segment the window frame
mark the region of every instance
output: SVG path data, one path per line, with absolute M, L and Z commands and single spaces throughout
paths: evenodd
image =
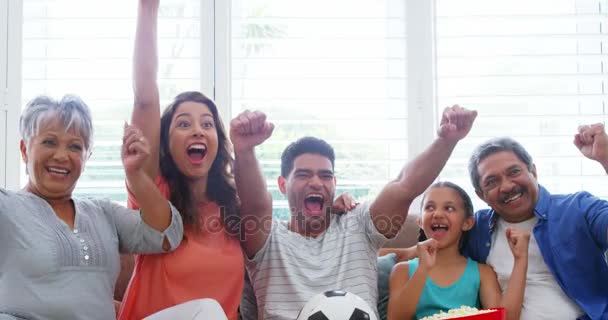
M 22 26 L 22 21 L 23 3 L 19 0 L 0 0 L 0 15 L 6 17 L 6 23 L 1 25 L 0 46 L 1 56 L 0 66 L 2 82 L 0 80 L 0 88 L 2 91 L 0 103 L 0 112 L 5 113 L 5 126 L 6 134 L 3 142 L 5 143 L 4 154 L 0 154 L 2 169 L 4 172 L 4 180 L 0 181 L 0 185 L 8 189 L 16 190 L 20 188 L 20 178 L 22 170 L 19 148 L 19 140 L 18 125 L 20 113 L 21 84 Z
M 437 116 L 435 112 L 437 103 L 437 64 L 435 26 L 435 0 L 426 1 L 406 0 L 407 49 L 408 105 L 408 161 L 417 155 L 423 152 L 425 148 L 433 142 L 437 125 Z M 415 213 L 421 207 L 422 197 L 418 196 L 410 206 Z M 417 137 L 415 140 L 410 137 Z M 417 32 L 409 32 L 413 30 Z
M 8 45 L 8 0 L 0 0 L 0 16 L 4 22 L 0 23 L 0 187 L 6 188 L 7 186 L 6 176 L 7 168 L 6 164 L 7 164 L 6 158 L 7 154 L 6 149 L 8 144 L 7 137 L 7 130 L 6 126 L 8 122 L 8 105 L 6 101 L 7 91 L 8 63 L 7 65 Z

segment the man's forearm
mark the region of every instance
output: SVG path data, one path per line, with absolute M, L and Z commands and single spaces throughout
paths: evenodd
M 249 149 L 235 152 L 235 180 L 237 189 L 241 203 L 241 212 L 247 214 L 255 214 L 271 210 L 272 200 L 267 190 L 266 182 L 259 164 L 255 156 L 255 150 Z
M 374 222 L 379 231 L 387 237 L 391 238 L 398 233 L 406 219 L 409 207 L 416 197 L 423 193 L 437 177 L 443 168 L 456 144 L 456 142 L 438 138 L 421 154 L 419 155 L 404 168 L 397 181 L 390 182 L 380 193 L 371 206 L 370 211 Z M 388 224 L 384 223 L 388 217 L 391 222 Z
M 436 178 L 444 167 L 457 143 L 456 141 L 448 141 L 438 137 L 426 150 L 405 166 L 399 177 L 399 182 L 404 189 L 409 190 L 409 196 L 412 200 L 416 197 L 424 192 Z

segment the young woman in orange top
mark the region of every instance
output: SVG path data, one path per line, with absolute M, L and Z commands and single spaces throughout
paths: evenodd
M 151 145 L 151 153 L 145 168 L 147 174 L 154 179 L 164 196 L 178 208 L 184 221 L 184 237 L 179 247 L 173 253 L 161 255 L 137 255 L 131 279 L 121 303 L 118 317 L 123 320 L 141 319 L 166 308 L 196 299 L 211 298 L 219 302 L 229 320 L 238 319 L 238 309 L 244 282 L 244 263 L 237 230 L 238 226 L 238 200 L 232 180 L 232 161 L 231 148 L 214 102 L 199 92 L 185 92 L 178 95 L 161 116 L 157 78 L 158 61 L 157 38 L 157 16 L 160 0 L 140 0 L 139 4 L 134 59 L 134 103 L 131 122 L 142 130 Z M 135 200 L 129 192 L 129 206 L 137 207 Z
M 184 223 L 184 237 L 179 247 L 169 254 L 135 256 L 134 265 L 132 256 L 122 256 L 122 271 L 116 286 L 115 297 L 123 301 L 116 303 L 119 320 L 139 319 L 178 305 L 183 305 L 174 310 L 184 311 L 197 304 L 187 303 L 199 299 L 212 299 L 218 302 L 229 320 L 238 319 L 238 311 L 244 284 L 244 259 L 239 240 L 239 203 L 233 181 L 232 166 L 233 162 L 231 146 L 215 103 L 200 92 L 184 92 L 178 95 L 161 116 L 157 78 L 158 61 L 157 52 L 157 19 L 159 0 L 140 0 L 135 44 L 134 65 L 134 92 L 135 98 L 131 122 L 142 130 L 151 145 L 151 152 L 145 167 L 147 174 L 153 178 L 161 193 L 179 209 Z M 331 213 L 341 214 L 359 205 L 347 192 L 335 198 Z M 139 206 L 129 191 L 128 205 L 134 209 Z M 256 228 L 245 223 L 248 232 L 254 232 Z M 200 306 L 209 305 L 209 301 L 201 301 Z M 125 291 L 125 283 L 131 279 Z

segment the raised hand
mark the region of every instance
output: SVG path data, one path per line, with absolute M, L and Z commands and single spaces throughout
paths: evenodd
M 574 138 L 574 143 L 583 155 L 588 158 L 599 162 L 607 168 L 608 162 L 608 136 L 605 131 L 604 124 L 600 123 L 595 123 L 595 124 L 579 126 L 578 131 Z
M 441 121 L 438 130 L 438 136 L 442 138 L 454 141 L 458 141 L 464 138 L 468 134 L 477 115 L 477 111 L 465 109 L 457 105 L 450 107 L 446 107 L 443 112 Z
M 430 271 L 434 267 L 436 263 L 436 258 L 437 248 L 438 244 L 436 240 L 432 239 L 428 239 L 428 240 L 418 243 L 416 249 L 419 260 L 419 267 L 426 271 Z
M 357 207 L 359 204 L 352 196 L 352 195 L 346 192 L 346 193 L 341 194 L 335 199 L 333 204 L 332 205 L 332 213 L 338 214 L 342 214 L 347 212 Z
M 123 142 L 121 150 L 121 157 L 126 174 L 131 174 L 143 169 L 144 164 L 150 154 L 150 145 L 148 141 L 137 127 L 125 123 L 124 127 Z
M 260 111 L 253 111 L 245 110 L 230 122 L 230 137 L 236 153 L 241 150 L 251 149 L 260 144 L 270 137 L 274 129 L 274 125 L 266 120 L 266 115 Z
M 530 237 L 530 232 L 521 230 L 514 228 L 509 227 L 506 231 L 506 235 L 510 248 L 515 260 L 521 259 L 523 258 L 527 258 L 528 254 L 528 250 Z

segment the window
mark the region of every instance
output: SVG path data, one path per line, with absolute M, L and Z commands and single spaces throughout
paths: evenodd
M 195 88 L 215 97 L 226 123 L 244 109 L 263 109 L 277 126 L 273 137 L 257 152 L 276 203 L 275 215 L 285 217 L 288 212 L 286 200 L 276 188 L 281 152 L 289 142 L 308 134 L 327 139 L 337 152 L 336 170 L 339 192 L 348 191 L 361 199 L 375 195 L 386 181 L 395 177 L 405 161 L 431 142 L 432 132 L 443 107 L 456 103 L 476 109 L 481 113 L 470 136 L 460 144 L 441 176 L 471 190 L 466 164 L 472 148 L 493 135 L 511 135 L 526 145 L 538 165 L 539 181 L 553 192 L 570 192 L 583 189 L 608 198 L 608 181 L 598 164 L 583 158 L 570 142 L 578 124 L 605 121 L 608 98 L 608 0 L 543 0 L 533 1 L 463 0 L 459 1 L 371 0 L 298 1 L 294 0 L 162 0 L 159 28 L 161 106 L 179 92 Z M 67 93 L 77 93 L 90 105 L 95 118 L 96 141 L 93 155 L 77 188 L 78 195 L 105 196 L 121 202 L 126 198 L 119 152 L 122 122 L 128 120 L 132 102 L 131 61 L 137 1 L 0 0 L 0 14 L 9 18 L 0 20 L 0 90 L 8 87 L 8 103 L 5 94 L 0 96 L 0 132 L 8 132 L 0 148 L 0 185 L 17 186 L 14 168 L 20 163 L 17 147 L 17 107 L 44 92 L 57 98 Z M 428 84 L 421 91 L 416 85 L 427 80 Z M 4 167 L 4 152 L 9 158 Z M 430 48 L 436 44 L 436 56 Z
M 598 196 L 608 198 L 608 180 L 600 165 L 583 157 L 572 143 L 578 125 L 606 121 L 608 111 L 608 2 L 595 0 L 545 0 L 531 1 L 465 0 L 459 1 L 437 0 L 437 45 L 438 93 L 440 110 L 445 106 L 457 103 L 479 110 L 479 116 L 470 135 L 456 150 L 442 176 L 463 186 L 475 198 L 466 167 L 472 149 L 481 142 L 495 136 L 513 136 L 525 146 L 537 164 L 539 182 L 554 193 L 565 193 L 586 190 Z
M 262 109 L 276 126 L 274 134 L 258 151 L 268 184 L 275 200 L 275 216 L 287 217 L 289 212 L 285 198 L 278 190 L 276 179 L 280 174 L 280 155 L 287 144 L 303 136 L 310 135 L 325 139 L 336 149 L 336 174 L 338 181 L 339 192 L 348 191 L 359 199 L 375 193 L 390 179 L 395 177 L 407 158 L 407 123 L 406 40 L 405 3 L 400 0 L 385 1 L 369 0 L 300 1 L 292 0 L 232 0 L 231 104 L 233 116 L 245 109 Z
M 116 0 L 106 1 L 38 0 L 23 2 L 23 78 L 22 105 L 35 96 L 45 92 L 57 99 L 67 93 L 79 94 L 89 106 L 93 113 L 95 136 L 93 153 L 79 182 L 75 193 L 82 196 L 108 197 L 119 202 L 126 202 L 124 175 L 120 155 L 123 122 L 129 120 L 133 101 L 132 88 L 132 60 L 137 2 Z M 161 107 L 179 92 L 200 88 L 200 40 L 201 36 L 200 19 L 200 1 L 170 1 L 162 1 L 159 13 L 159 87 L 161 95 Z

